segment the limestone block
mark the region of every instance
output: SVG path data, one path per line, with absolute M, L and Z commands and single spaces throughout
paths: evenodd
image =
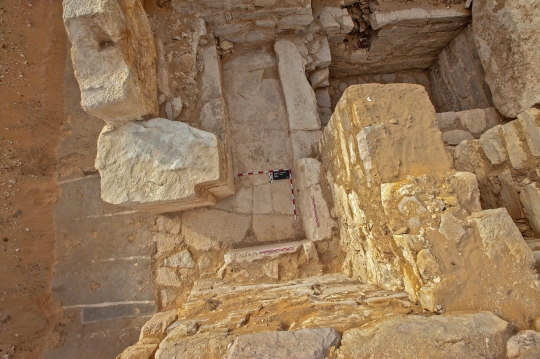
M 506 210 L 503 207 L 498 209 L 488 210 L 477 212 L 467 218 L 468 221 L 475 224 L 482 242 L 483 248 L 482 250 L 489 259 L 493 260 L 504 257 L 507 261 L 511 260 L 522 268 L 529 268 L 533 266 L 535 262 L 534 257 L 532 252 L 523 239 L 521 234 Z
M 307 79 L 304 71 L 304 67 L 301 56 L 296 47 L 293 43 L 287 40 L 277 40 L 274 46 L 278 61 L 278 65 L 280 77 L 283 88 L 289 120 L 289 126 L 291 130 L 316 130 L 320 128 L 320 122 L 317 110 L 317 104 L 314 92 Z
M 163 119 L 156 119 L 143 122 L 129 123 L 117 129 L 105 127 L 99 137 L 96 164 L 101 176 L 101 194 L 104 201 L 114 204 L 139 209 L 143 209 L 159 213 L 178 211 L 190 208 L 215 204 L 217 199 L 223 198 L 234 193 L 227 155 L 220 140 L 213 134 L 193 128 L 183 122 L 174 122 Z
M 253 203 L 253 187 L 244 187 L 239 190 L 236 195 L 235 206 L 234 211 L 238 213 L 248 214 L 252 213 Z
M 142 339 L 135 344 L 127 348 L 120 354 L 115 359 L 152 359 L 159 345 L 159 339 Z
M 295 238 L 294 222 L 294 215 L 253 215 L 253 229 L 259 242 L 268 242 L 277 241 Z
M 449 212 L 445 212 L 441 217 L 441 222 L 439 228 L 439 232 L 444 235 L 447 239 L 452 241 L 458 243 L 465 233 L 464 227 L 464 223 Z
M 253 187 L 253 214 L 268 214 L 272 212 L 272 208 L 271 187 L 270 189 L 271 184 L 267 183 L 260 185 Z
M 177 320 L 178 316 L 178 311 L 175 309 L 167 311 L 156 313 L 141 329 L 139 340 L 146 338 L 154 338 L 163 339 L 167 333 L 167 329 L 173 322 Z
M 208 251 L 214 249 L 218 249 L 224 246 L 229 246 L 244 241 L 251 224 L 251 216 L 212 209 L 198 209 L 186 212 L 183 216 L 182 227 L 182 233 L 185 239 L 186 244 L 198 251 Z M 207 225 L 210 223 L 214 225 Z
M 461 124 L 475 137 L 473 138 L 478 138 L 484 131 L 488 129 L 488 123 L 486 113 L 483 109 L 473 109 L 475 110 L 470 110 L 458 112 L 457 115 Z
M 309 75 L 309 82 L 310 82 L 313 89 L 316 89 L 329 86 L 329 68 L 322 68 L 324 69 L 319 69 L 312 71 Z
M 195 267 L 195 263 L 192 257 L 190 252 L 187 250 L 185 250 L 165 259 L 164 264 L 164 266 L 172 267 L 185 268 L 193 268 Z
M 177 217 L 173 218 L 169 218 L 164 216 L 158 216 L 156 219 L 156 224 L 158 231 L 177 235 L 178 234 L 180 233 L 181 225 L 181 219 Z
M 444 132 L 442 137 L 445 143 L 447 143 L 450 145 L 457 145 L 463 141 L 468 140 L 472 140 L 474 139 L 473 135 L 469 132 L 462 130 L 453 130 L 445 132 Z
M 309 240 L 314 241 L 326 240 L 332 238 L 332 229 L 337 227 L 336 221 L 331 217 L 326 199 L 323 194 L 321 186 L 318 183 L 300 191 L 298 195 L 300 208 L 306 236 Z M 317 216 L 315 219 L 315 210 Z M 313 209 L 313 202 L 315 207 Z
M 492 165 L 497 165 L 507 160 L 508 159 L 508 155 L 504 145 L 501 139 L 500 132 L 502 126 L 498 125 L 490 129 L 480 136 L 479 143 L 483 151 L 486 156 L 490 161 Z
M 372 357 L 391 358 L 415 358 L 419 357 L 432 358 L 505 358 L 505 343 L 512 334 L 512 326 L 492 313 L 486 312 L 450 314 L 428 317 L 414 315 L 404 316 L 396 316 L 376 321 L 362 327 L 349 330 L 343 334 L 340 351 L 344 356 L 352 358 L 368 358 Z M 411 335 L 403 335 L 404 327 Z
M 166 267 L 158 267 L 156 271 L 156 276 L 155 283 L 159 285 L 171 287 L 179 287 L 184 285 L 184 284 L 173 269 Z
M 537 357 L 540 353 L 540 333 L 536 331 L 532 330 L 526 330 L 520 332 L 509 339 L 506 346 L 507 350 L 507 358 L 511 359 L 518 358 L 532 358 Z M 534 352 L 535 355 L 527 356 L 527 354 Z
M 327 88 L 323 88 L 321 89 L 317 89 L 315 92 L 316 97 L 318 106 L 330 108 L 332 104 L 331 103 L 331 99 Z
M 237 337 L 225 356 L 224 359 L 236 359 L 259 358 L 263 359 L 280 358 L 285 358 L 298 359 L 303 358 L 322 359 L 326 358 L 326 354 L 332 346 L 338 347 L 340 340 L 340 336 L 338 332 L 331 328 L 321 328 L 319 329 L 305 329 L 292 332 L 282 331 L 253 334 L 247 334 Z
M 296 159 L 310 157 L 316 157 L 318 153 L 317 145 L 319 141 L 322 137 L 322 133 L 319 129 L 315 131 L 291 131 L 291 141 L 293 152 L 293 158 Z
M 354 277 L 380 285 L 387 289 L 403 290 L 404 274 L 403 266 L 389 256 L 385 257 L 382 253 L 398 253 L 394 243 L 390 243 L 384 233 L 412 224 L 418 227 L 433 214 L 427 210 L 427 202 L 413 199 L 413 195 L 398 206 L 405 196 L 401 196 L 395 204 L 395 212 L 386 213 L 384 184 L 405 181 L 412 173 L 425 173 L 428 167 L 431 173 L 447 173 L 452 167 L 438 128 L 434 109 L 423 86 L 407 84 L 367 84 L 347 87 L 330 121 L 324 130 L 321 142 L 321 154 L 327 177 L 332 189 L 336 215 L 339 222 L 340 234 L 346 256 L 345 263 L 351 263 L 347 271 Z M 471 201 L 471 193 L 462 196 Z M 373 228 L 386 228 L 383 232 Z M 470 189 L 467 184 L 463 184 L 463 188 Z
M 73 64 L 81 92 L 81 104 L 84 110 L 112 125 L 119 125 L 128 121 L 147 119 L 158 114 L 156 62 L 156 50 L 151 29 L 141 2 L 136 0 L 66 0 L 63 4 L 64 9 L 63 18 L 72 45 L 71 54 Z
M 332 60 L 331 53 L 327 36 L 316 36 L 313 42 L 308 44 L 309 56 L 313 59 L 312 66 L 314 68 L 324 68 L 330 65 Z
M 518 121 L 520 124 L 528 146 L 531 153 L 535 156 L 540 156 L 540 129 L 537 124 L 536 120 L 540 120 L 540 110 L 533 108 L 521 113 L 518 117 Z
M 540 9 L 535 3 L 525 0 L 513 1 L 502 6 L 495 2 L 484 0 L 474 2 L 472 8 L 474 20 L 473 25 L 474 39 L 478 49 L 479 56 L 486 74 L 485 79 L 490 88 L 493 95 L 493 103 L 502 115 L 509 118 L 516 118 L 518 114 L 540 103 L 540 74 L 538 70 L 540 66 L 540 49 L 537 45 L 536 39 L 540 37 L 540 29 L 537 25 L 540 20 Z M 508 49 L 512 49 L 513 56 L 507 56 Z
M 540 233 L 540 191 L 536 183 L 532 183 L 525 187 L 521 189 L 520 198 L 524 210 L 526 214 L 530 224 L 535 231 L 535 232 Z
M 444 113 L 438 113 L 436 114 L 437 118 L 437 122 L 440 129 L 443 130 L 448 130 L 455 129 L 458 122 L 458 117 L 456 113 L 457 112 L 446 112 Z
M 319 184 L 321 176 L 323 170 L 322 163 L 316 159 L 312 158 L 301 158 L 297 160 L 297 174 L 295 177 L 296 182 L 295 182 L 298 189 L 304 189 L 310 187 L 314 185 Z
M 501 128 L 509 158 L 512 167 L 518 170 L 521 170 L 525 168 L 527 160 L 527 154 L 523 147 L 523 143 L 519 136 L 518 128 L 518 124 L 515 120 L 511 122 L 506 124 L 501 127 Z

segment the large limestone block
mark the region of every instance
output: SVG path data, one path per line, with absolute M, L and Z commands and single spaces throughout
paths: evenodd
M 101 194 L 104 201 L 118 205 L 160 213 L 178 211 L 195 207 L 213 205 L 218 200 L 234 193 L 231 174 L 228 169 L 228 159 L 221 141 L 213 134 L 193 128 L 186 124 L 158 118 L 149 121 L 128 123 L 114 130 L 107 125 L 99 136 L 96 164 L 101 176 Z
M 381 183 L 402 181 L 411 175 L 425 173 L 445 173 L 451 169 L 452 165 L 443 143 L 436 120 L 435 111 L 423 86 L 407 84 L 367 84 L 349 87 L 344 93 L 328 125 L 324 129 L 321 152 L 328 179 L 332 186 L 337 218 L 340 223 L 341 240 L 346 254 L 347 271 L 351 276 L 381 285 L 387 289 L 403 289 L 403 273 L 390 253 L 397 253 L 387 237 L 390 218 L 384 217 L 379 190 Z M 385 227 L 386 232 L 378 230 Z
M 540 7 L 537 2 L 525 0 L 502 2 L 486 0 L 480 0 L 473 3 L 473 24 L 474 36 L 480 58 L 486 73 L 485 79 L 491 90 L 495 107 L 506 117 L 515 118 L 518 114 L 540 102 L 540 73 L 538 69 L 540 65 L 540 48 L 537 40 L 540 36 Z
M 507 343 L 507 357 L 510 359 L 518 358 L 519 359 L 536 358 L 540 357 L 540 333 L 536 331 L 532 330 L 527 330 L 518 333 L 510 339 Z
M 338 332 L 331 328 L 323 328 L 321 329 L 305 329 L 292 332 L 282 331 L 241 335 L 236 339 L 224 358 L 227 359 L 243 359 L 254 358 L 265 359 L 282 358 L 299 359 L 303 358 L 322 359 L 326 358 L 326 354 L 330 347 L 339 345 L 340 340 L 340 336 Z
M 527 186 L 521 190 L 520 197 L 521 202 L 530 224 L 535 231 L 535 232 L 540 233 L 540 191 L 536 183 L 532 183 Z
M 476 313 L 460 313 L 435 316 L 429 318 L 415 315 L 405 316 L 397 316 L 372 322 L 358 328 L 346 331 L 343 335 L 340 351 L 345 357 L 358 359 L 369 358 L 468 358 L 472 359 L 489 358 L 505 358 L 506 342 L 513 332 L 511 324 L 499 318 L 491 312 L 480 312 Z
M 81 104 L 84 110 L 110 124 L 119 124 L 123 122 L 150 118 L 158 114 L 156 62 L 156 50 L 152 33 L 146 14 L 140 0 L 65 0 L 63 18 L 72 45 L 71 54 L 73 64 L 81 92 Z
M 409 178 L 403 181 L 381 185 L 381 199 L 384 207 L 385 225 L 394 232 L 393 238 L 396 245 L 392 250 L 402 258 L 400 266 L 405 290 L 412 300 L 418 300 L 424 309 L 436 312 L 485 309 L 483 310 L 497 310 L 500 317 L 513 322 L 517 327 L 527 329 L 530 324 L 527 318 L 540 312 L 540 283 L 536 274 L 531 270 L 534 264 L 534 256 L 505 208 L 481 211 L 479 200 L 479 194 L 475 174 L 464 172 L 443 175 L 425 175 Z M 399 228 L 407 228 L 409 234 L 396 234 L 405 232 Z
M 279 74 L 283 88 L 289 120 L 289 126 L 291 130 L 316 130 L 320 128 L 320 121 L 318 116 L 317 103 L 315 94 L 306 77 L 302 57 L 294 43 L 290 41 L 281 39 L 275 42 L 274 48 L 278 61 Z

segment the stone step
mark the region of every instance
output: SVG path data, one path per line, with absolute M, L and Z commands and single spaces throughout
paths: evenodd
M 218 277 L 235 283 L 258 282 L 270 282 L 284 280 L 289 280 L 322 274 L 323 272 L 316 247 L 313 242 L 306 240 L 281 243 L 274 243 L 258 246 L 233 249 L 224 255 L 225 263 L 218 273 Z

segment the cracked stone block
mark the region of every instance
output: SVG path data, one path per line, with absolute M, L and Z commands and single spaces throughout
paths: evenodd
M 136 0 L 66 0 L 63 4 L 64 9 L 63 18 L 72 45 L 71 56 L 76 76 L 81 92 L 81 104 L 84 110 L 112 125 L 117 125 L 129 121 L 148 119 L 158 114 L 156 62 L 156 51 L 153 35 L 146 14 L 140 1 Z
M 157 118 L 149 121 L 128 123 L 116 130 L 106 126 L 99 137 L 96 164 L 101 176 L 101 196 L 104 201 L 117 205 L 159 213 L 179 211 L 195 207 L 213 205 L 219 200 L 234 193 L 232 174 L 229 173 L 228 158 L 221 142 L 214 134 L 193 128 L 186 124 Z

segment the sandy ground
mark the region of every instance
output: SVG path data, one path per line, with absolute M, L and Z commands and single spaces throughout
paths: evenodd
M 1 0 L 0 5 L 0 114 L 0 244 L 0 358 L 39 358 L 52 330 L 49 318 L 51 312 L 50 293 L 52 269 L 54 258 L 54 236 L 53 207 L 59 195 L 55 181 L 56 149 L 61 137 L 61 128 L 64 121 L 64 92 L 63 77 L 66 53 L 66 37 L 62 22 L 62 0 Z

